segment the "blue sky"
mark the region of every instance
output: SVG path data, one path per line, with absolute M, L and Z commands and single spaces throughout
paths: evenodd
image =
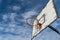
M 0 0 L 0 40 L 30 40 L 31 39 L 32 31 L 32 27 L 27 27 L 26 24 L 26 20 L 25 19 L 29 17 L 36 17 L 39 13 L 40 11 L 41 13 L 42 8 L 45 6 L 48 1 L 49 0 Z M 49 28 L 47 28 L 39 34 L 36 38 L 33 39 L 35 40 L 59 40 L 60 39 L 60 35 L 55 32 Z M 59 31 L 60 31 L 60 18 L 58 18 L 55 22 L 51 24 L 51 25 Z M 60 17 L 60 0 L 54 0 L 55 6 L 56 4 L 57 11 Z

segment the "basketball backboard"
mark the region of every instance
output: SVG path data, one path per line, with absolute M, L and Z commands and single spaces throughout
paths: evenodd
M 57 19 L 57 13 L 54 5 L 53 0 L 49 0 L 49 1 L 43 9 L 36 18 L 36 19 L 40 21 L 38 22 L 42 24 L 42 28 L 39 28 L 37 24 L 37 22 L 38 21 L 34 20 L 33 25 L 36 25 L 34 26 L 33 26 L 32 37 L 33 38 L 38 34 L 44 29 L 47 27 L 49 26 L 47 25 L 49 25 L 54 21 Z

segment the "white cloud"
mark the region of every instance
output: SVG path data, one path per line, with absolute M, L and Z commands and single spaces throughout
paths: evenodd
M 3 14 L 3 20 L 6 21 L 8 17 L 9 16 L 5 14 L 4 16 Z
M 5 29 L 2 27 L 0 27 L 0 31 L 3 31 Z
M 19 6 L 13 6 L 12 9 L 16 11 L 21 9 L 21 7 Z
M 7 24 L 10 26 L 8 27 L 16 27 L 16 24 L 12 23 Z
M 8 18 L 10 18 L 12 22 L 14 22 L 14 18 L 18 15 L 15 13 L 10 13 L 10 17 Z
M 3 22 L 9 21 L 8 20 L 9 18 L 11 22 L 12 20 L 12 23 L 15 22 L 15 17 L 18 15 L 15 13 L 10 13 L 2 15 Z
M 8 30 L 8 27 L 6 32 L 12 32 L 16 34 L 20 34 L 18 35 L 5 34 L 2 35 L 0 34 L 1 39 L 0 37 L 0 39 L 3 40 L 30 40 L 31 36 L 31 33 L 28 33 L 31 31 L 28 29 L 26 29 L 16 25 L 16 29 L 14 31 L 9 28 Z M 12 24 L 11 23 L 11 25 L 12 25 Z
M 8 20 L 7 18 L 9 18 L 12 21 L 7 24 L 4 24 L 4 22 L 2 24 L 0 24 L 0 26 L 2 26 L 5 29 L 4 32 L 7 32 L 7 34 L 12 35 L 11 33 L 16 34 L 16 35 L 19 34 L 20 37 L 25 35 L 31 36 L 29 35 L 29 32 L 28 33 L 26 33 L 27 32 L 27 30 L 29 31 L 28 29 L 24 28 L 22 26 L 17 25 L 19 23 L 15 21 L 15 18 L 18 18 L 16 16 L 19 16 L 16 13 L 8 13 L 8 14 L 3 15 L 3 20 Z M 21 21 L 25 21 L 22 18 Z M 26 38 L 27 36 L 25 36 Z M 20 19 L 19 20 L 20 21 Z M 7 27 L 5 28 L 5 27 Z M 23 33 L 21 34 L 21 33 Z M 6 26 L 5 25 L 6 25 Z M 2 29 L 1 30 L 2 30 Z M 6 34 L 5 34 L 6 35 Z M 20 39 L 20 38 L 19 38 Z M 12 40 L 12 39 L 11 39 Z M 17 39 L 16 40 L 17 40 Z
M 20 11 L 21 7 L 20 5 L 11 5 L 13 6 L 8 5 L 7 8 L 10 12 L 11 11 L 17 12 Z
M 37 12 L 33 10 L 26 12 L 23 14 L 21 15 L 25 18 L 24 19 L 34 16 L 32 15 L 37 15 Z
M 5 35 L 5 38 L 4 36 L 0 36 L 0 39 L 3 40 L 30 40 L 30 38 L 23 38 L 20 36 L 15 36 L 9 35 Z

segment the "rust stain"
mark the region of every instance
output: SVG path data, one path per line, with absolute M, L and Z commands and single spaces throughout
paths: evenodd
M 38 23 L 38 27 L 41 29 L 42 28 L 42 24 L 40 23 Z
M 42 28 L 42 24 L 38 22 L 40 21 L 36 18 L 35 20 L 37 21 L 37 24 L 40 29 Z

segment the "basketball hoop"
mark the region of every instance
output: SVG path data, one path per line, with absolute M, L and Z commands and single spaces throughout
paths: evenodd
M 29 26 L 33 26 L 33 24 L 31 24 L 27 21 L 30 19 L 34 19 L 30 17 L 31 18 L 27 18 L 26 20 L 26 24 Z
M 40 21 L 36 18 L 34 18 L 33 19 L 37 21 L 37 24 L 35 25 L 29 23 L 28 20 L 31 19 L 33 18 L 31 18 L 27 18 L 26 20 L 26 24 L 29 26 L 33 26 L 31 27 L 35 26 L 39 26 L 37 27 L 42 28 L 42 24 L 38 22 Z

